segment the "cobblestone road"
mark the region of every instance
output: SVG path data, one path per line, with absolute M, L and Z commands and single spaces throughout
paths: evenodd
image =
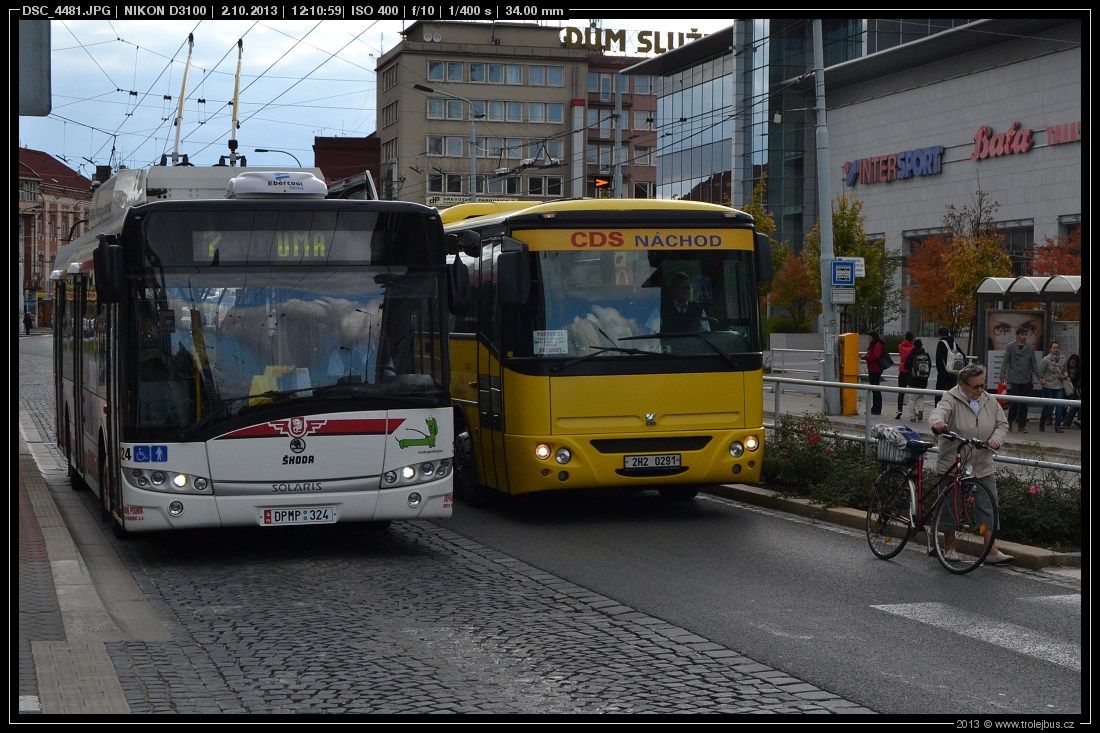
M 818 713 L 870 711 L 678 627 L 518 561 L 430 522 L 402 522 L 381 533 L 350 525 L 280 530 L 197 531 L 111 542 L 174 635 L 170 642 L 108 642 L 106 647 L 133 713 Z M 50 372 L 47 357 L 20 358 L 21 401 L 48 435 L 52 436 L 52 392 L 43 382 Z M 93 497 L 84 492 L 88 511 L 97 511 Z

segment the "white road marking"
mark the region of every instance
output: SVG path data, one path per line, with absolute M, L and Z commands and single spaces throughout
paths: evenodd
M 975 639 L 1077 671 L 1081 669 L 1081 644 L 1068 643 L 1018 625 L 963 611 L 943 603 L 929 602 L 923 603 L 876 605 L 872 607 L 882 611 Z

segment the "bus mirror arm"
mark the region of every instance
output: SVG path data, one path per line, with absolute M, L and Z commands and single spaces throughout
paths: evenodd
M 101 303 L 116 303 L 121 300 L 124 288 L 123 259 L 123 249 L 117 242 L 117 237 L 113 235 L 102 235 L 98 236 L 100 243 L 93 253 L 93 265 L 95 273 L 95 282 L 97 298 Z
M 472 303 L 469 280 L 469 268 L 460 259 L 456 259 L 447 269 L 448 281 L 448 307 L 451 314 L 458 315 L 466 315 L 471 309 Z
M 480 257 L 481 249 L 481 237 L 479 233 L 473 230 L 465 230 L 460 234 L 454 233 L 445 235 L 447 239 L 446 246 L 447 254 L 456 254 L 460 252 L 475 259 Z

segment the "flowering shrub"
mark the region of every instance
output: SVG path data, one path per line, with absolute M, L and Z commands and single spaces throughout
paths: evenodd
M 997 535 L 1003 539 L 1061 550 L 1075 550 L 1080 548 L 1082 527 L 1081 508 L 1081 482 L 1079 474 L 1048 470 L 1035 470 L 1022 474 L 1003 470 L 996 473 L 1001 519 L 1001 528 Z

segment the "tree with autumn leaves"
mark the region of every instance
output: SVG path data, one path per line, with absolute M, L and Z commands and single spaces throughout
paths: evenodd
M 921 310 L 925 319 L 947 327 L 956 333 L 968 328 L 975 315 L 975 290 L 986 277 L 1002 277 L 1012 275 L 1012 261 L 1004 246 L 1004 237 L 996 232 L 992 217 L 1000 205 L 978 189 L 976 206 L 965 205 L 958 207 L 949 204 L 943 222 L 947 233 L 922 240 L 908 258 L 907 269 L 910 283 L 907 290 L 912 306 Z

